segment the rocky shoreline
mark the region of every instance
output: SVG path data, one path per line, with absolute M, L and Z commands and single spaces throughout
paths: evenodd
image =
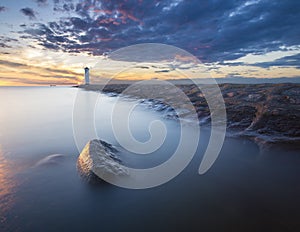
M 264 148 L 275 145 L 286 146 L 287 148 L 296 149 L 300 148 L 300 84 L 295 84 L 288 83 L 284 84 L 219 84 L 226 108 L 227 118 L 227 132 L 232 136 L 240 136 L 247 137 L 255 141 L 259 146 Z M 177 116 L 167 102 L 171 103 L 182 110 L 184 117 L 188 118 L 191 112 L 190 106 L 186 105 L 180 105 L 171 101 L 174 97 L 174 88 L 169 88 L 169 86 L 147 85 L 149 86 L 142 86 L 130 87 L 130 91 L 124 94 L 128 97 L 133 97 L 140 100 L 141 103 L 156 110 L 166 112 L 166 116 L 176 119 Z M 189 98 L 193 105 L 201 124 L 205 125 L 209 125 L 210 121 L 210 111 L 204 95 L 195 84 L 180 84 L 175 87 L 178 87 Z M 122 94 L 131 85 L 127 84 L 109 84 L 104 86 L 100 85 L 82 85 L 77 87 L 93 91 L 100 91 L 108 94 L 117 95 Z M 202 85 L 201 89 L 211 87 L 208 85 Z

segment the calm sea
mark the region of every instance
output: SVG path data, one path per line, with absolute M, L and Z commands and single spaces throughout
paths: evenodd
M 111 117 L 111 106 L 116 98 L 67 87 L 0 87 L 0 231 L 165 231 L 300 231 L 300 157 L 298 151 L 272 150 L 260 152 L 256 144 L 244 139 L 227 138 L 216 162 L 206 174 L 200 176 L 197 171 L 209 137 L 208 131 L 203 130 L 196 154 L 187 168 L 179 175 L 169 182 L 156 188 L 141 190 L 129 190 L 106 184 L 87 184 L 77 173 L 76 162 L 80 152 L 77 148 L 73 135 L 72 114 L 75 99 L 79 90 L 87 104 L 87 111 L 91 99 L 97 95 L 101 104 L 93 105 L 95 112 L 95 124 L 98 137 L 119 147 L 117 140 L 112 132 Z M 161 113 L 152 111 L 141 105 L 134 109 L 130 121 L 133 135 L 140 141 L 145 141 L 149 138 L 148 125 L 152 120 L 163 120 L 168 132 L 163 146 L 152 154 L 143 156 L 129 153 L 121 149 L 119 155 L 126 165 L 137 167 L 152 167 L 167 160 L 174 151 L 179 140 L 180 128 L 177 121 L 164 119 Z M 52 154 L 59 154 L 55 160 L 46 160 Z M 125 105 L 130 101 L 125 99 L 121 103 Z

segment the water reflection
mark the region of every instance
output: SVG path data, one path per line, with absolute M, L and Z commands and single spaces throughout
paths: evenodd
M 14 191 L 17 184 L 16 180 L 13 177 L 13 175 L 12 170 L 16 170 L 13 167 L 12 163 L 6 158 L 2 148 L 0 145 L 0 224 L 4 224 L 6 220 L 6 214 L 11 208 L 15 201 L 14 196 L 15 196 Z

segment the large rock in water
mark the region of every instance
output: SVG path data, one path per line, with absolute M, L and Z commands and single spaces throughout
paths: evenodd
M 121 160 L 116 156 L 117 150 L 110 144 L 106 142 L 99 140 L 95 139 L 88 142 L 80 154 L 77 162 L 77 166 L 81 176 L 89 181 L 93 181 L 98 180 L 103 177 L 108 180 L 116 177 L 117 176 L 124 176 L 128 175 L 128 171 L 125 167 L 120 164 Z

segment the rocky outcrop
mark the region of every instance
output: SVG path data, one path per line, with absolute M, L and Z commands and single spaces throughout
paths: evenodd
M 300 84 L 262 84 L 258 85 L 225 85 L 221 86 L 222 92 L 230 89 L 230 91 L 235 90 L 236 94 L 233 98 L 224 97 L 225 101 L 227 113 L 228 128 L 233 129 L 240 135 L 249 137 L 261 145 L 269 145 L 273 144 L 284 145 L 293 145 L 300 146 L 300 109 L 299 105 L 300 95 Z
M 219 86 L 223 96 L 226 108 L 227 116 L 227 123 L 228 131 L 235 135 L 248 137 L 259 143 L 280 144 L 291 144 L 300 146 L 300 84 L 220 84 Z M 146 86 L 138 86 L 130 90 L 130 97 L 140 98 L 142 103 L 147 102 L 147 106 L 160 111 L 166 111 L 166 115 L 170 117 L 176 118 L 174 111 L 164 102 L 171 102 L 173 106 L 181 108 L 185 117 L 189 117 L 191 110 L 189 106 L 183 105 L 179 102 L 173 101 L 174 97 L 174 89 L 167 86 Z M 197 113 L 199 120 L 202 124 L 208 124 L 210 121 L 210 112 L 204 95 L 196 85 L 190 84 L 184 85 L 177 85 L 191 101 Z M 107 93 L 121 93 L 130 85 L 124 84 L 112 84 L 100 89 Z M 86 88 L 93 90 L 99 89 L 99 85 Z M 210 87 L 202 84 L 201 88 L 208 88 Z
M 124 176 L 128 175 L 128 171 L 125 167 L 121 166 L 121 160 L 117 157 L 116 153 L 118 152 L 112 145 L 101 140 L 94 139 L 88 142 L 80 154 L 77 163 L 77 167 L 81 176 L 85 179 L 92 182 L 99 179 L 99 177 L 105 177 L 105 179 L 109 179 L 114 178 L 117 176 Z

